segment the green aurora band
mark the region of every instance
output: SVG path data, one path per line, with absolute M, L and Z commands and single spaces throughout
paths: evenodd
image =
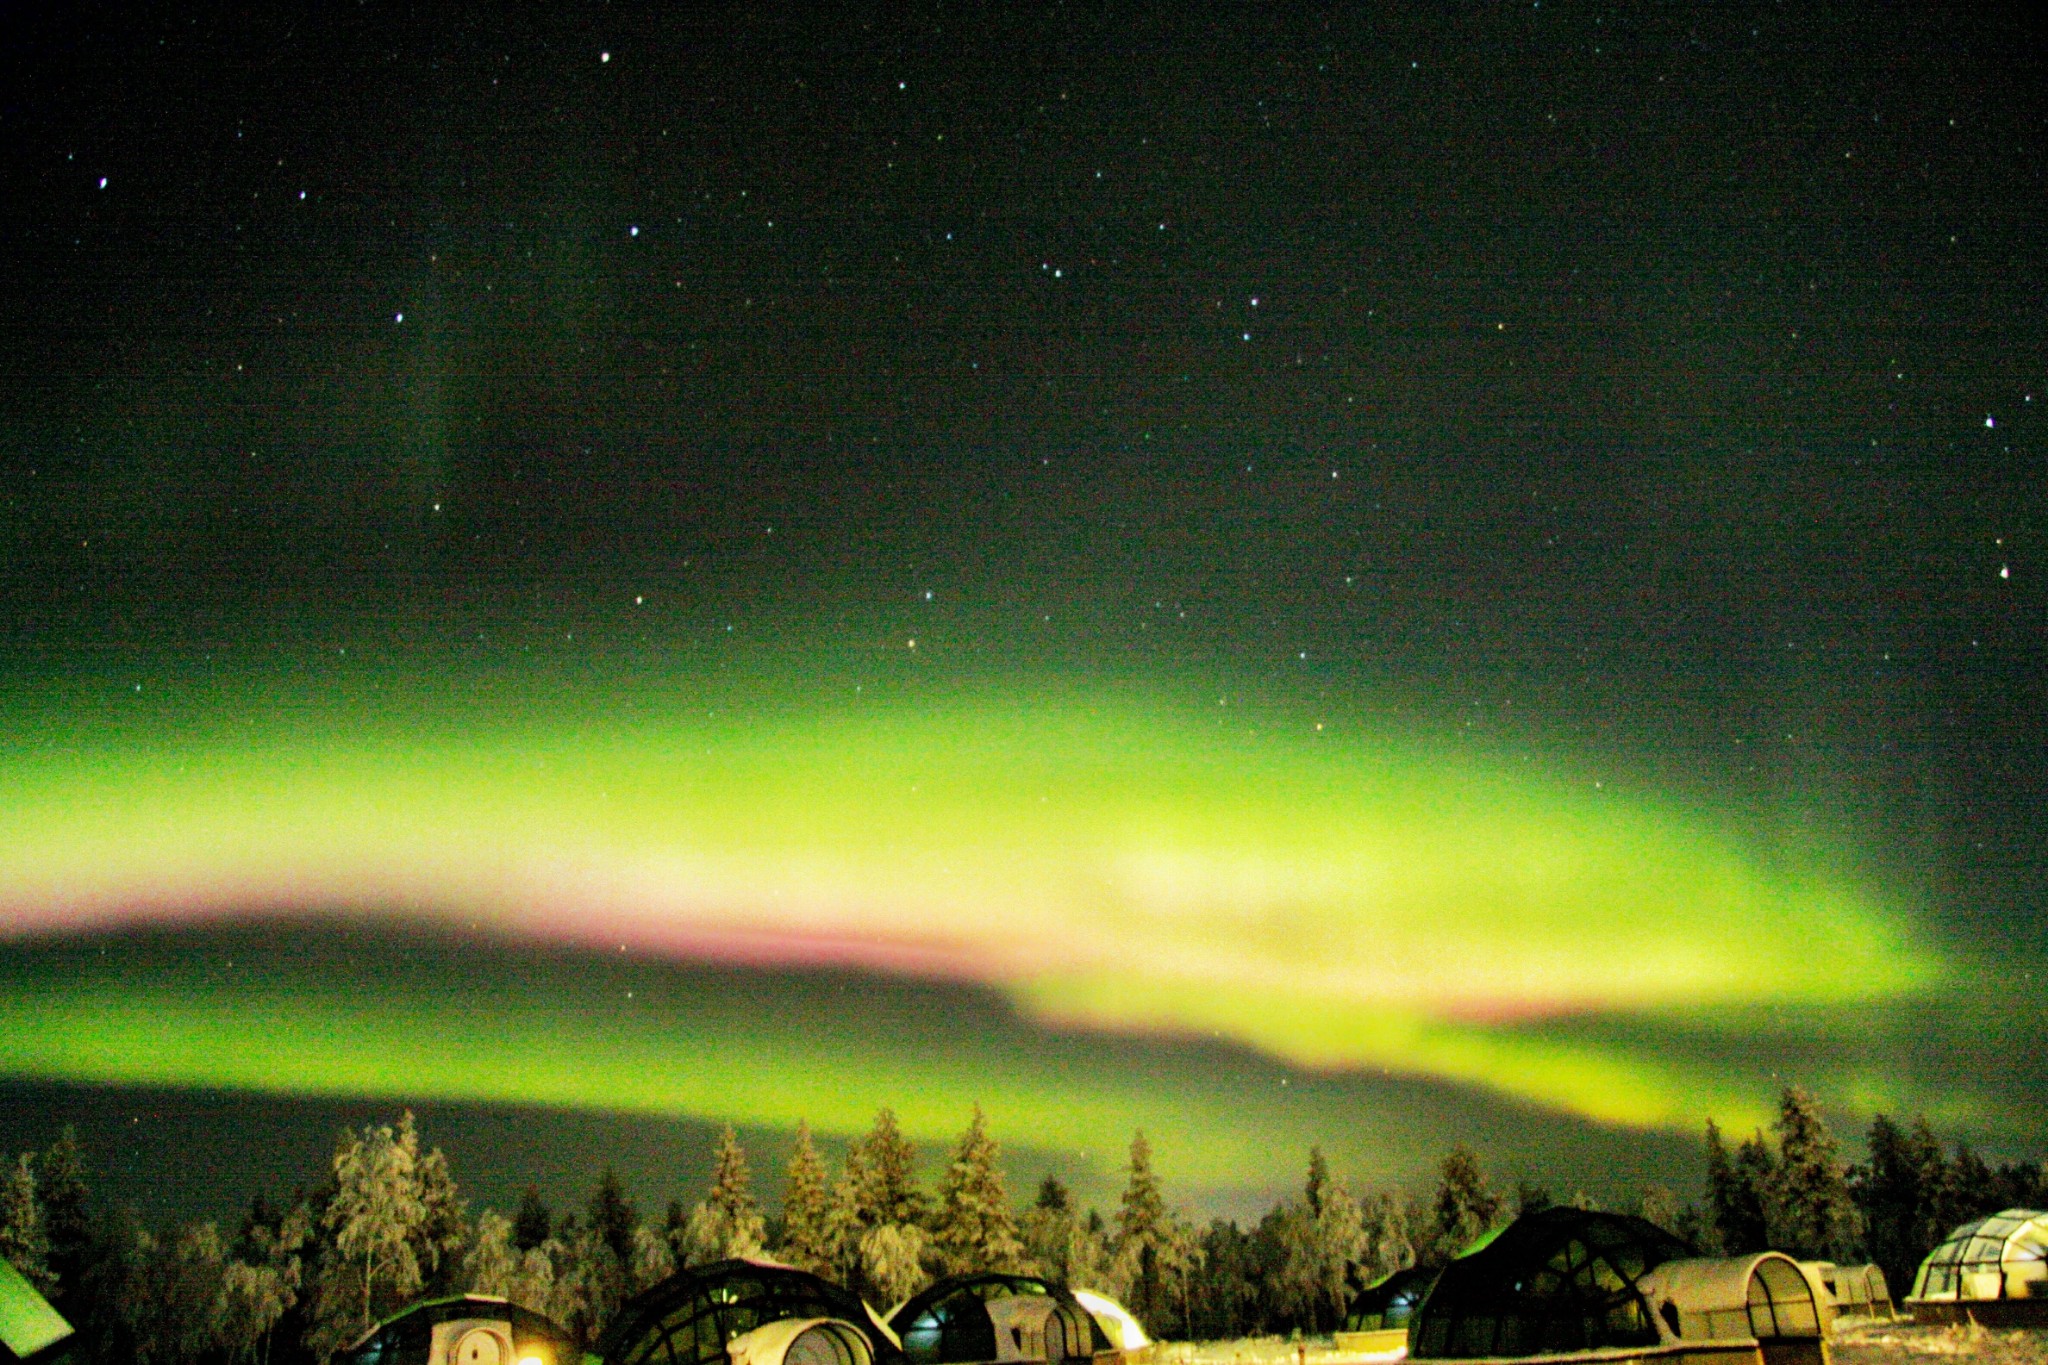
M 17 942 L 309 915 L 446 929 L 649 959 L 875 971 L 992 987 L 1028 1019 L 1077 1036 L 1164 1035 L 1233 1044 L 1313 1072 L 1433 1077 L 1605 1124 L 1686 1130 L 1710 1112 L 1743 1126 L 1764 1118 L 1771 1084 L 1726 1055 L 1743 1030 L 1804 1012 L 1821 1034 L 1926 997 L 1955 971 L 1901 913 L 1852 877 L 1754 848 L 1713 814 L 1478 757 L 1432 754 L 1365 727 L 1281 712 L 1260 721 L 1111 688 L 1049 688 L 1026 698 L 970 688 L 909 700 L 756 709 L 514 705 L 447 682 L 436 705 L 338 705 L 243 694 L 123 726 L 17 724 L 0 765 L 0 922 Z M 0 1070 L 38 1078 L 535 1102 L 855 1130 L 850 1077 L 889 1077 L 914 1133 L 950 1134 L 966 1096 L 1028 1116 L 1043 1142 L 1079 1148 L 1098 1138 L 1059 1113 L 1095 1107 L 1100 1080 L 1065 1071 L 954 1074 L 931 1054 L 903 1056 L 766 1005 L 750 1026 L 774 1079 L 739 1083 L 729 1068 L 660 1063 L 660 1043 L 536 998 L 490 1009 L 430 991 L 374 1007 L 284 983 L 188 990 L 174 974 L 100 984 L 14 975 L 0 1000 Z M 1838 1045 L 1807 1079 L 1835 1104 L 1859 1110 L 1919 1101 L 1877 1060 Z M 1257 1156 L 1245 1134 L 1192 1144 L 1188 1160 L 1214 1175 Z M 1645 1045 L 1629 1029 L 1688 1032 L 1698 1047 Z M 1227 1130 L 1228 1098 L 1194 1105 Z

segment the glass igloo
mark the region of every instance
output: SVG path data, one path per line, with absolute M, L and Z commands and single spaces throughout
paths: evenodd
M 2048 1322 L 2048 1212 L 2014 1207 L 1959 1226 L 1921 1262 L 1908 1304 L 1917 1316 L 1940 1320 L 1969 1312 L 1981 1318 L 1985 1304 L 2025 1305 L 1993 1316 Z
M 1071 1359 L 1085 1360 L 1113 1348 L 1089 1311 L 1068 1290 L 1038 1277 L 993 1273 L 943 1279 L 906 1301 L 890 1315 L 889 1324 L 898 1337 L 909 1365 L 980 1365 L 985 1362 L 1041 1361 L 1051 1365 Z
M 1670 1233 L 1640 1218 L 1557 1206 L 1523 1216 L 1481 1248 L 1455 1260 L 1445 1268 L 1410 1324 L 1410 1355 L 1415 1358 L 1511 1357 L 1659 1346 L 1662 1339 L 1652 1308 L 1636 1281 L 1659 1264 L 1693 1256 L 1691 1248 Z
M 863 1300 L 850 1291 L 804 1271 L 766 1261 L 732 1259 L 681 1271 L 629 1300 L 600 1339 L 596 1351 L 607 1365 L 904 1365 L 900 1349 Z

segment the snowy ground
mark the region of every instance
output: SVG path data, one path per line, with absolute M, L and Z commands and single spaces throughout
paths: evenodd
M 1842 1325 L 1832 1343 L 1833 1365 L 2048 1365 L 2048 1329 L 1994 1331 L 1976 1327 L 1915 1326 L 1909 1323 L 1874 1322 Z M 1155 1350 L 1151 1365 L 1376 1365 L 1399 1357 L 1338 1354 L 1330 1338 L 1310 1338 L 1298 1343 L 1278 1336 L 1203 1343 L 1161 1343 Z
M 1951 1360 L 1963 1365 L 2048 1365 L 2048 1329 L 1990 1330 L 1975 1326 L 1919 1326 L 1903 1323 L 1868 1322 L 1838 1329 L 1831 1351 L 1836 1365 L 1938 1365 Z
M 1169 1342 L 1156 1346 L 1150 1365 L 1373 1365 L 1400 1360 L 1405 1353 L 1370 1355 L 1337 1352 L 1330 1337 L 1310 1337 L 1298 1342 L 1280 1336 L 1197 1343 Z

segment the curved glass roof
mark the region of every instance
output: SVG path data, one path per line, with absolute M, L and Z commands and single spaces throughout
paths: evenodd
M 1912 1298 L 1932 1300 L 1982 1300 L 2048 1296 L 2048 1213 L 2015 1207 L 1958 1227 L 1923 1260 L 1916 1277 Z
M 1360 1331 L 1387 1329 L 1405 1326 L 1427 1296 L 1436 1276 L 1436 1272 L 1418 1267 L 1408 1267 L 1382 1277 L 1356 1294 L 1347 1309 L 1345 1330 Z
M 682 1271 L 636 1296 L 624 1306 L 600 1340 L 595 1351 L 610 1365 L 728 1365 L 727 1343 L 769 1322 L 802 1318 L 833 1318 L 852 1324 L 869 1342 L 876 1365 L 903 1365 L 901 1352 L 876 1325 L 864 1301 L 849 1291 L 804 1271 L 764 1261 L 728 1260 Z
M 1657 1345 L 1661 1338 L 1636 1280 L 1663 1262 L 1693 1256 L 1692 1249 L 1672 1234 L 1640 1218 L 1565 1207 L 1545 1209 L 1519 1218 L 1489 1243 L 1446 1266 L 1410 1325 L 1412 1358 L 1509 1357 Z
M 435 1325 L 452 1320 L 475 1319 L 507 1322 L 511 1325 L 515 1358 L 537 1357 L 546 1365 L 576 1365 L 580 1355 L 572 1337 L 563 1327 L 543 1315 L 497 1296 L 459 1295 L 416 1302 L 379 1322 L 337 1358 L 338 1365 L 426 1365 Z
M 1093 1315 L 1068 1290 L 1038 1277 L 993 1273 L 943 1279 L 909 1299 L 890 1316 L 889 1325 L 901 1339 L 904 1356 L 914 1365 L 950 1365 L 1018 1358 L 1020 1354 L 1047 1359 L 1089 1355 L 1113 1349 Z M 1044 1298 L 1070 1311 L 1060 1316 L 1065 1330 L 1060 1341 L 1045 1341 L 1043 1353 L 997 1349 L 998 1313 L 990 1306 L 1005 1300 Z

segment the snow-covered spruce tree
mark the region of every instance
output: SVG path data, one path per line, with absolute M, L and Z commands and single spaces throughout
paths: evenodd
M 1194 1308 L 1191 1338 L 1197 1340 L 1230 1340 L 1248 1336 L 1257 1328 L 1258 1267 L 1254 1259 L 1252 1240 L 1233 1220 L 1213 1219 L 1202 1236 L 1202 1261 L 1191 1297 Z
M 1071 1284 L 1068 1251 L 1075 1219 L 1069 1191 L 1054 1175 L 1044 1176 L 1032 1206 L 1023 1215 L 1019 1231 L 1029 1269 L 1061 1284 Z
M 1361 1203 L 1362 1234 L 1361 1267 L 1365 1281 L 1370 1284 L 1383 1276 L 1416 1264 L 1416 1254 L 1405 1211 L 1393 1195 L 1383 1191 L 1370 1196 Z
M 1085 1216 L 1070 1220 L 1065 1259 L 1068 1285 L 1105 1288 L 1121 1300 L 1129 1289 L 1118 1277 L 1117 1261 L 1111 1242 L 1111 1230 L 1099 1212 L 1091 1207 Z
M 592 1269 L 592 1260 L 610 1256 L 600 1237 L 570 1212 L 556 1220 L 553 1234 L 538 1250 L 547 1256 L 547 1296 L 533 1306 L 569 1330 L 570 1334 L 586 1346 L 592 1340 L 591 1329 L 596 1313 L 593 1290 L 603 1272 Z
M 827 1220 L 837 1274 L 856 1291 L 887 1303 L 897 1300 L 896 1287 L 912 1282 L 907 1257 L 914 1248 L 918 1265 L 914 1285 L 924 1283 L 922 1258 L 929 1241 L 925 1232 L 926 1202 L 916 1180 L 914 1148 L 901 1133 L 892 1110 L 881 1109 L 870 1132 L 850 1144 L 840 1179 L 834 1183 Z M 885 1227 L 896 1231 L 879 1240 L 871 1235 Z
M 914 1147 L 901 1133 L 894 1111 L 886 1107 L 878 1111 L 873 1127 L 861 1142 L 863 1160 L 860 1169 L 859 1206 L 865 1220 L 875 1225 L 890 1224 L 920 1227 L 927 1221 L 928 1203 L 916 1180 Z
M 1434 1253 L 1439 1262 L 1448 1262 L 1493 1226 L 1505 1207 L 1505 1200 L 1494 1190 L 1486 1178 L 1476 1153 L 1463 1143 L 1455 1144 L 1442 1163 L 1434 1205 L 1435 1223 Z
M 1705 1224 L 1709 1239 L 1700 1249 L 1710 1255 L 1733 1253 L 1738 1239 L 1733 1236 L 1743 1219 L 1732 1162 L 1718 1124 L 1711 1118 L 1707 1121 L 1704 1142 L 1705 1170 Z
M 1263 1269 L 1263 1292 L 1271 1328 L 1314 1332 L 1313 1320 L 1319 1280 L 1314 1231 L 1314 1217 L 1303 1201 L 1290 1198 L 1272 1208 L 1260 1221 L 1254 1235 Z
M 637 1211 L 613 1168 L 607 1165 L 588 1205 L 588 1221 L 615 1258 L 623 1264 L 630 1261 L 632 1250 L 632 1231 L 638 1222 Z
M 1181 1335 L 1184 1339 L 1192 1335 L 1193 1309 L 1192 1294 L 1206 1254 L 1199 1230 L 1176 1210 L 1168 1215 L 1167 1237 L 1160 1250 L 1158 1262 L 1163 1298 L 1168 1309 L 1173 1312 Z
M 1779 1140 L 1779 1158 L 1768 1207 L 1773 1233 L 1773 1244 L 1801 1259 L 1847 1259 L 1854 1254 L 1861 1230 L 1857 1209 L 1850 1197 L 1837 1143 L 1828 1129 L 1813 1096 L 1795 1086 L 1784 1091 L 1774 1128 Z
M 629 1296 L 637 1211 L 611 1166 L 606 1167 L 588 1204 L 583 1236 L 570 1240 L 577 1276 L 561 1278 L 563 1283 L 577 1277 L 588 1328 L 585 1340 L 592 1340 Z
M 1275 1285 L 1288 1317 L 1309 1331 L 1328 1331 L 1341 1321 L 1348 1296 L 1347 1271 L 1364 1257 L 1365 1228 L 1362 1212 L 1345 1187 L 1332 1175 L 1319 1147 L 1311 1147 L 1303 1198 L 1296 1217 L 1282 1218 L 1273 1230 L 1282 1258 Z
M 1160 1260 L 1171 1236 L 1161 1187 L 1151 1165 L 1151 1148 L 1142 1131 L 1137 1131 L 1131 1143 L 1127 1182 L 1116 1218 L 1115 1277 L 1125 1288 L 1126 1304 L 1151 1333 L 1159 1334 L 1165 1324 L 1167 1307 Z
M 984 1113 L 977 1103 L 941 1184 L 938 1205 L 932 1224 L 932 1240 L 942 1274 L 1021 1270 L 1025 1253 L 998 1163 L 998 1146 L 987 1133 Z
M 1329 1174 L 1325 1165 L 1320 1193 L 1308 1202 L 1313 1211 L 1313 1287 L 1311 1297 L 1311 1319 L 1316 1331 L 1334 1330 L 1342 1324 L 1349 1297 L 1348 1277 L 1352 1267 L 1363 1261 L 1365 1252 L 1365 1228 L 1361 1208 L 1341 1182 Z
M 859 1248 L 862 1279 L 883 1304 L 895 1306 L 928 1283 L 923 1261 L 930 1240 L 924 1230 L 914 1224 L 886 1223 L 870 1228 L 862 1237 Z
M 778 1254 L 785 1263 L 817 1274 L 830 1275 L 832 1268 L 832 1240 L 829 1225 L 830 1199 L 826 1186 L 826 1171 L 806 1122 L 798 1121 L 795 1148 L 787 1167 L 782 1215 L 782 1243 Z
M 750 1169 L 733 1127 L 724 1127 L 715 1150 L 713 1181 L 706 1198 L 692 1209 L 685 1233 L 686 1264 L 699 1265 L 731 1257 L 759 1255 L 765 1242 L 765 1221 L 752 1194 Z
M 34 1165 L 34 1154 L 23 1152 L 8 1169 L 0 1186 L 0 1255 L 10 1262 L 20 1274 L 46 1296 L 56 1292 L 57 1281 L 49 1265 L 50 1248 Z

